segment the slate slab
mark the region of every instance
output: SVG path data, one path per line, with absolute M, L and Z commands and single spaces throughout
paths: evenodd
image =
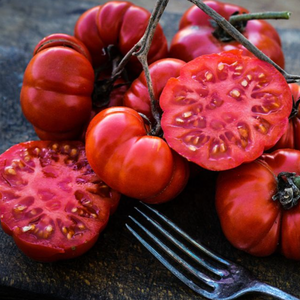
M 109 224 L 94 247 L 86 254 L 74 260 L 51 263 L 39 263 L 31 260 L 19 252 L 12 239 L 0 230 L 0 299 L 66 299 L 70 300 L 143 299 L 201 299 L 173 276 L 134 239 L 124 226 L 128 215 L 136 201 L 124 197 L 117 212 L 110 220 Z M 70 1 L 0 0 L 0 154 L 14 144 L 28 140 L 37 139 L 30 125 L 22 115 L 19 102 L 19 96 L 25 68 L 31 57 L 35 44 L 46 35 L 57 32 L 73 34 L 73 27 L 80 14 L 87 9 L 105 1 Z M 279 255 L 275 254 L 267 258 L 255 258 L 233 248 L 226 240 L 222 233 L 215 213 L 213 201 L 216 174 L 208 171 L 190 182 L 184 192 L 171 203 L 160 205 L 159 209 L 195 238 L 224 256 L 242 264 L 250 269 L 258 278 L 296 295 L 300 296 L 300 263 L 288 260 Z M 286 68 L 291 73 L 300 73 L 300 56 L 299 52 L 300 34 L 297 29 L 282 29 L 280 32 L 287 59 Z M 179 15 L 167 13 L 163 16 L 162 23 L 166 34 L 170 39 L 174 33 L 175 25 L 179 19 Z M 265 299 L 261 296 L 254 295 L 241 298 L 246 300 Z

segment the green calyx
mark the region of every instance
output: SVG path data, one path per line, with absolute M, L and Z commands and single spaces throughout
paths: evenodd
M 284 172 L 282 172 L 278 174 L 277 179 L 277 192 L 274 196 L 273 194 L 272 200 L 277 201 L 279 201 L 283 208 L 287 210 L 292 208 L 298 204 L 298 201 L 300 197 L 300 176 L 296 175 L 296 173 Z

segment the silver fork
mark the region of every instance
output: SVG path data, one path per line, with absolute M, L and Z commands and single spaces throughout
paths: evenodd
M 286 293 L 279 289 L 257 280 L 243 267 L 220 257 L 198 243 L 183 231 L 169 219 L 165 216 L 146 204 L 142 204 L 140 208 L 135 207 L 136 212 L 130 215 L 126 226 L 129 230 L 162 264 L 185 284 L 197 293 L 208 299 L 221 300 L 226 300 L 235 299 L 243 295 L 250 293 L 258 293 L 270 295 L 276 298 L 286 300 L 300 300 L 300 299 Z M 197 267 L 192 266 L 197 263 Z

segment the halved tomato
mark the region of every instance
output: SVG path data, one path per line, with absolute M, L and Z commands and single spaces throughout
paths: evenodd
M 51 261 L 76 257 L 90 249 L 96 241 L 100 232 L 106 227 L 110 214 L 116 210 L 120 199 L 120 194 L 109 187 L 94 173 L 87 161 L 83 142 L 65 142 L 31 141 L 14 145 L 0 156 L 0 213 L 2 229 L 8 234 L 12 235 L 18 247 L 28 256 L 38 261 Z
M 205 168 L 212 170 L 223 170 L 233 168 L 244 162 L 251 161 L 260 156 L 264 150 L 272 147 L 284 133 L 288 125 L 288 120 L 292 107 L 292 97 L 290 88 L 282 74 L 269 64 L 256 58 L 244 56 L 237 50 L 215 54 L 204 55 L 189 62 L 181 68 L 180 77 L 169 79 L 160 97 L 160 105 L 163 111 L 161 123 L 165 138 L 170 147 L 189 160 Z

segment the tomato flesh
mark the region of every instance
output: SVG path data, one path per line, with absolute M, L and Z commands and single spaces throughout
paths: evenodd
M 12 235 L 19 248 L 28 256 L 39 261 L 52 261 L 75 257 L 84 253 L 95 243 L 101 231 L 105 228 L 111 212 L 115 210 L 120 198 L 120 194 L 110 188 L 93 172 L 86 159 L 84 145 L 80 142 L 68 142 L 30 141 L 13 146 L 0 156 L 0 212 L 2 229 L 8 234 Z
M 240 51 L 235 50 L 216 54 L 204 55 L 182 66 L 179 78 L 171 78 L 166 85 L 160 97 L 160 105 L 163 111 L 161 123 L 165 138 L 170 147 L 189 160 L 205 168 L 212 170 L 223 170 L 235 167 L 244 162 L 253 160 L 260 156 L 264 150 L 274 145 L 287 128 L 289 115 L 292 107 L 292 98 L 290 89 L 283 76 L 272 66 L 256 58 L 242 56 Z

